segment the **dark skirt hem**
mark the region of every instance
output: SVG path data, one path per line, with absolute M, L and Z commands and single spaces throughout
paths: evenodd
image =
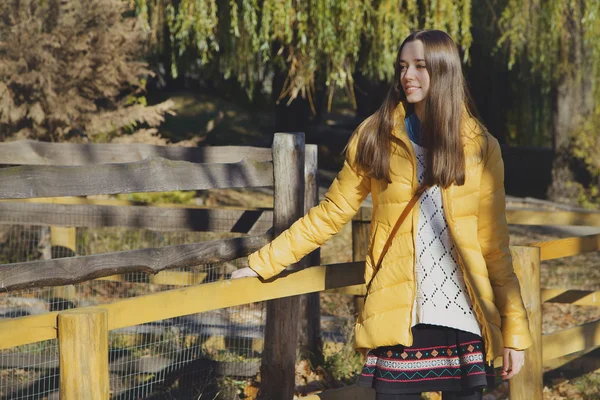
M 492 366 L 486 363 L 483 339 L 478 335 L 452 328 L 432 325 L 420 324 L 413 327 L 414 344 L 408 348 L 401 345 L 380 347 L 369 352 L 362 373 L 358 376 L 357 385 L 363 387 L 372 387 L 377 393 L 388 394 L 403 394 L 440 391 L 445 392 L 459 392 L 476 389 L 495 387 L 495 372 Z

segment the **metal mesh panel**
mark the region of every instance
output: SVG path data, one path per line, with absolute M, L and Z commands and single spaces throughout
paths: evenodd
M 176 318 L 110 332 L 111 364 L 111 380 L 114 396 L 118 399 L 135 399 L 161 395 L 165 398 L 181 399 L 216 398 L 238 398 L 235 386 L 230 382 L 256 375 L 262 350 L 264 311 L 261 304 L 214 311 Z
M 58 399 L 59 374 L 58 369 L 58 347 L 57 340 L 50 340 L 0 351 L 0 399 L 18 399 L 31 400 Z
M 180 317 L 117 330 L 109 332 L 109 358 L 111 399 L 237 399 L 240 385 L 247 377 L 256 375 L 262 350 L 265 313 L 263 304 L 256 304 Z M 167 271 L 155 276 L 137 272 L 60 287 L 31 289 L 0 293 L 0 318 L 10 318 L 99 304 L 200 283 L 205 283 L 227 278 L 232 271 L 244 265 L 245 258 L 226 263 L 203 265 Z M 56 245 L 53 241 L 57 235 L 50 226 L 18 225 L 19 220 L 13 223 L 0 225 L 0 264 L 87 255 L 191 243 L 236 236 L 240 234 L 219 234 L 208 232 L 166 232 L 144 229 L 112 228 L 78 228 L 70 232 L 63 231 L 75 245 Z M 58 347 L 56 341 L 46 341 L 0 351 L 0 399 L 47 399 L 58 398 Z

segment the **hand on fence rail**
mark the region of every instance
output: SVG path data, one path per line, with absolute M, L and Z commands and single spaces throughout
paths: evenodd
M 501 374 L 502 380 L 507 380 L 518 374 L 522 367 L 523 367 L 525 358 L 524 351 L 508 348 L 504 348 L 503 359 L 503 368 Z
M 248 267 L 244 267 L 246 268 L 242 268 L 235 271 L 231 274 L 231 279 L 234 279 L 248 277 L 258 277 L 258 275 L 255 271 Z

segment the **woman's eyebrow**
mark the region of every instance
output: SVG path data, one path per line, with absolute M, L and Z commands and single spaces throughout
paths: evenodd
M 423 59 L 414 59 L 415 62 L 424 62 L 427 60 Z M 401 58 L 400 63 L 405 62 L 403 63 L 407 63 L 407 61 L 402 59 Z

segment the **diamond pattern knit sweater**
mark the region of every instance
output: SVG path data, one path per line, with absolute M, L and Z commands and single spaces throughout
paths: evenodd
M 459 266 L 455 247 L 449 232 L 444 213 L 440 188 L 436 185 L 427 189 L 419 199 L 419 214 L 415 245 L 416 255 L 416 263 L 415 268 L 417 284 L 417 291 L 412 316 L 413 326 L 422 323 L 446 326 L 481 335 L 480 328 L 474 314 L 472 305 L 467 293 L 462 272 Z M 417 158 L 417 174 L 420 184 L 425 177 L 426 159 L 426 149 L 411 141 Z

